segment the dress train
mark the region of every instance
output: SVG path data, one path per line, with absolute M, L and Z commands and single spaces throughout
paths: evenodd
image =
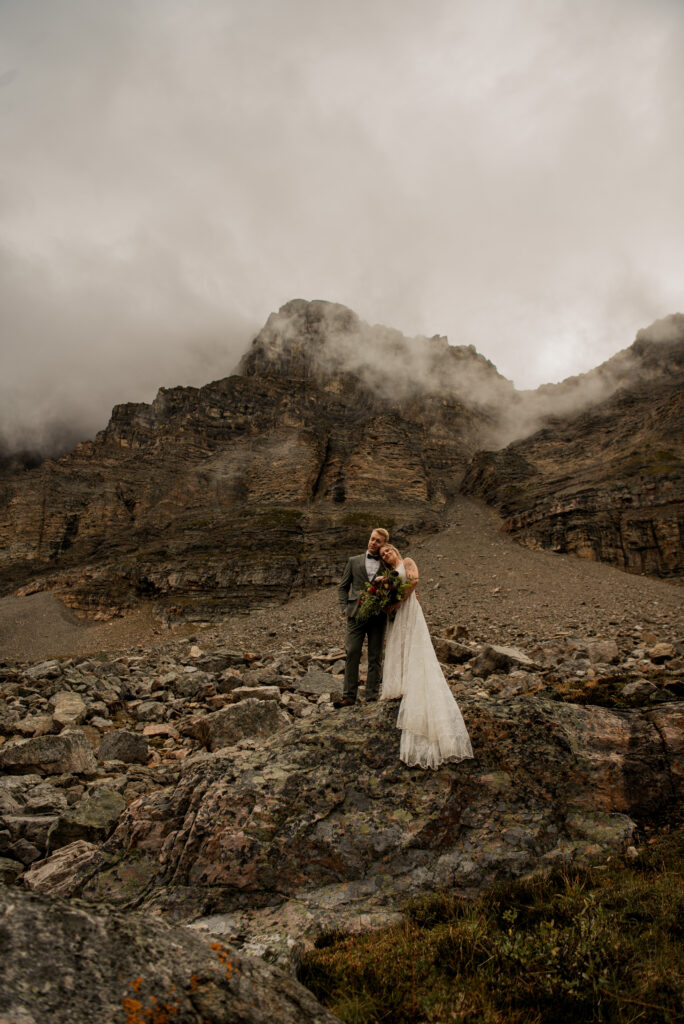
M 472 747 L 461 712 L 445 679 L 435 653 L 422 609 L 414 592 L 400 604 L 395 617 L 388 627 L 383 673 L 382 701 L 402 697 L 396 725 L 402 730 L 400 745 L 400 759 L 408 765 L 435 768 L 446 761 L 458 761 L 473 757 Z M 407 578 L 402 562 L 398 569 L 402 579 Z

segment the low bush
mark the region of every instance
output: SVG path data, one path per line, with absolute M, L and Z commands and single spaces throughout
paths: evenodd
M 402 1024 L 462 1022 L 484 1024 L 589 1024 L 673 1024 L 684 1019 L 684 880 L 684 832 L 680 829 L 641 849 L 639 857 L 584 870 L 569 869 L 497 886 L 471 902 L 450 893 L 438 892 L 408 905 L 403 925 L 359 937 L 326 936 L 325 944 L 304 956 L 298 976 L 335 1015 L 349 1024 Z

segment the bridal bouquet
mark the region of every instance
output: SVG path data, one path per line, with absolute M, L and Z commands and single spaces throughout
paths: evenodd
M 397 570 L 390 570 L 365 585 L 365 592 L 359 599 L 359 608 L 356 615 L 356 620 L 362 622 L 373 616 L 384 612 L 393 617 L 394 612 L 389 610 L 395 605 L 399 604 L 412 589 L 412 583 L 402 581 Z

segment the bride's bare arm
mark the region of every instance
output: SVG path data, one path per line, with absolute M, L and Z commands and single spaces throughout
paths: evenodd
M 404 565 L 407 576 L 407 580 L 414 583 L 414 585 L 418 583 L 419 577 L 418 567 L 412 558 L 404 558 Z
M 404 599 L 415 590 L 419 580 L 419 574 L 417 564 L 410 558 L 404 558 L 404 566 L 407 578 L 407 582 L 410 586 L 410 589 L 405 592 Z M 416 593 L 416 599 L 418 596 Z

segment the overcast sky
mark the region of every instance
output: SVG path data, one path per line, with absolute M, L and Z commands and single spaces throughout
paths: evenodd
M 585 371 L 631 343 L 638 328 L 684 307 L 684 2 L 672 0 L 0 0 L 0 434 L 13 446 L 58 431 L 93 436 L 117 401 L 152 399 L 159 385 L 198 384 L 226 375 L 270 313 L 292 297 L 347 303 L 365 320 L 398 328 L 406 334 L 447 334 L 453 344 L 473 344 L 521 388 Z

